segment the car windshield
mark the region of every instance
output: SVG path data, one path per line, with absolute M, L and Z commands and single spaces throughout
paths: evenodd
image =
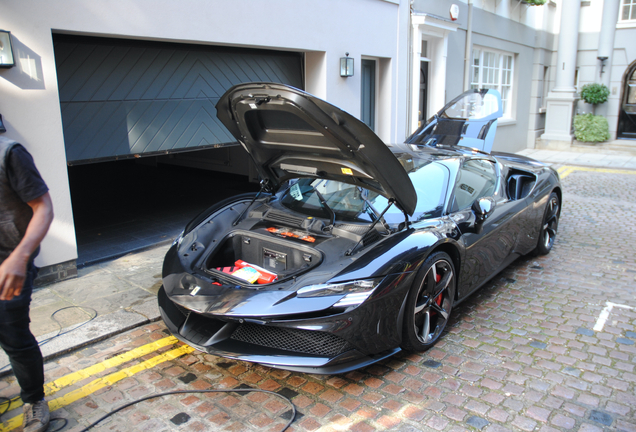
M 325 218 L 331 218 L 331 213 L 321 202 L 321 196 L 335 214 L 337 221 L 360 222 L 372 222 L 388 205 L 388 199 L 380 194 L 355 185 L 332 180 L 303 178 L 296 181 L 283 193 L 282 204 L 289 209 L 311 216 Z M 448 185 L 448 169 L 440 163 L 416 159 L 407 154 L 396 155 L 409 175 L 417 193 L 417 204 L 412 220 L 419 220 L 441 216 Z M 394 224 L 404 221 L 404 214 L 394 205 L 385 213 L 384 217 L 387 223 Z

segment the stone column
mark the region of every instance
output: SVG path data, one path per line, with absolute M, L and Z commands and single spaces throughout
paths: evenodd
M 578 97 L 574 84 L 577 54 L 580 8 L 581 0 L 562 0 L 561 8 L 560 31 L 558 41 L 555 87 L 549 93 L 547 98 L 545 131 L 541 138 L 543 140 L 542 147 L 547 148 L 566 148 L 570 146 L 573 140 L 572 125 L 574 110 Z
M 412 51 L 411 56 L 412 60 L 411 69 L 412 67 L 411 78 L 411 117 L 406 136 L 408 136 L 418 128 L 419 108 L 420 67 L 422 38 L 422 33 L 419 26 L 419 22 L 424 20 L 419 17 L 416 21 L 415 17 L 412 21 Z
M 601 68 L 602 62 L 598 60 L 595 80 L 600 83 L 605 85 L 610 89 L 610 83 L 615 32 L 620 0 L 604 0 L 603 7 L 602 25 L 599 37 L 598 58 L 607 57 L 604 63 L 603 71 L 601 74 Z M 596 110 L 596 114 L 606 116 L 609 104 L 608 102 L 597 106 Z

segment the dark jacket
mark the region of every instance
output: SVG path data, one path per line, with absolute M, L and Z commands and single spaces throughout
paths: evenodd
M 17 246 L 25 234 L 28 225 L 32 217 L 33 212 L 30 206 L 21 200 L 17 194 L 12 188 L 7 173 L 8 155 L 11 149 L 19 143 L 0 136 L 0 264 L 4 261 Z M 34 253 L 33 258 L 37 255 L 39 250 Z

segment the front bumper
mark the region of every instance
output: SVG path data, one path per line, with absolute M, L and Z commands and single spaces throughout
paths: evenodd
M 372 354 L 366 353 L 346 339 L 331 332 L 321 331 L 325 328 L 334 328 L 333 324 L 325 326 L 325 318 L 294 320 L 287 321 L 273 325 L 248 318 L 236 318 L 226 321 L 193 312 L 179 306 L 170 300 L 162 286 L 158 294 L 159 309 L 165 324 L 175 337 L 201 351 L 233 359 L 259 363 L 267 366 L 306 373 L 329 374 L 343 373 L 369 365 L 392 355 L 400 351 L 397 341 L 393 342 L 386 341 L 384 346 L 376 346 Z M 353 319 L 341 318 L 340 323 L 351 323 Z M 380 320 L 373 332 L 380 331 Z

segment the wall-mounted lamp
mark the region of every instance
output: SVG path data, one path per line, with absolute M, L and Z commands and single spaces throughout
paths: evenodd
M 10 68 L 16 65 L 15 64 L 13 54 L 10 32 L 4 30 L 0 30 L 0 67 L 5 68 Z
M 608 57 L 606 56 L 600 56 L 596 58 L 599 60 L 600 60 L 601 64 L 600 73 L 600 77 L 602 77 L 603 71 L 605 64 L 605 63 L 608 59 Z
M 343 77 L 349 77 L 354 75 L 354 59 L 349 57 L 349 53 L 347 52 L 345 57 L 340 58 L 340 76 Z

